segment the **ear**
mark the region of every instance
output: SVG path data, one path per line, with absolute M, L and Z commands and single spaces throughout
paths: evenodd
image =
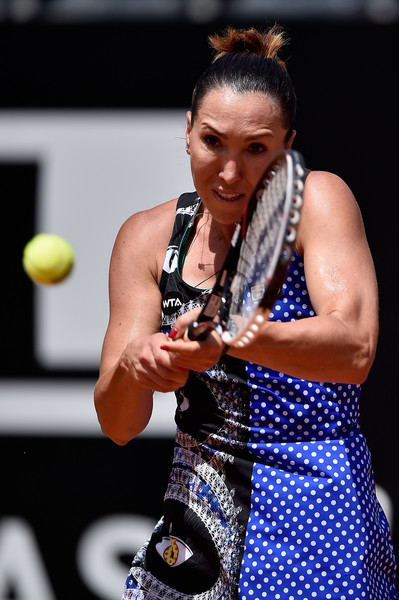
M 294 129 L 289 139 L 285 144 L 285 148 L 288 149 L 290 149 L 291 148 L 295 137 L 297 132 L 296 133 L 296 129 L 295 131 Z
M 291 148 L 295 137 L 297 132 L 294 130 L 293 130 L 292 134 L 288 141 L 286 142 L 285 147 L 286 149 L 290 149 Z
M 192 114 L 191 111 L 187 111 L 186 116 L 187 120 L 186 135 L 186 148 L 189 149 L 190 145 L 190 136 L 192 128 L 191 127 L 191 118 Z

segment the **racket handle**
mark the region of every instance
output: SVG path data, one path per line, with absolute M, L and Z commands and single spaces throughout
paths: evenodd
M 221 326 L 214 322 L 215 321 L 193 321 L 189 326 L 187 332 L 187 336 L 190 340 L 195 341 L 202 341 L 206 339 L 212 331 L 216 331 L 221 336 Z

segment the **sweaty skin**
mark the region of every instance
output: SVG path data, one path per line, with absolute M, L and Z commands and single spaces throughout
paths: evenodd
M 297 252 L 303 257 L 308 289 L 316 317 L 288 323 L 265 323 L 260 336 L 243 350 L 230 348 L 229 354 L 304 379 L 360 383 L 365 380 L 374 358 L 378 331 L 378 299 L 374 269 L 357 203 L 347 185 L 337 176 L 324 172 L 311 172 L 306 179 L 301 221 L 298 233 Z M 176 199 L 130 217 L 122 227 L 116 239 L 110 266 L 110 320 L 103 346 L 100 375 L 95 391 L 96 408 L 103 431 L 117 443 L 124 444 L 144 430 L 151 416 L 153 391 L 173 391 L 184 385 L 190 370 L 203 371 L 219 361 L 224 345 L 215 333 L 203 342 L 186 342 L 183 335 L 196 314 L 186 314 L 176 321 L 177 336 L 172 340 L 159 333 L 161 318 L 160 276 L 175 217 Z M 218 90 L 206 95 L 193 126 L 188 112 L 186 138 L 196 188 L 209 215 L 202 215 L 192 235 L 199 234 L 186 258 L 182 275 L 192 286 L 209 276 L 207 285 L 212 286 L 228 248 L 231 235 L 260 175 L 277 152 L 291 145 L 293 137 L 286 143 L 286 133 L 273 103 L 263 94 L 236 94 Z M 151 239 L 151 252 L 147 251 Z

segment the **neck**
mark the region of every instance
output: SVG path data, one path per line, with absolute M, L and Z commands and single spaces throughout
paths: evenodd
M 185 280 L 195 287 L 200 287 L 204 282 L 208 282 L 209 286 L 214 285 L 216 276 L 221 268 L 230 243 L 232 229 L 222 225 L 212 218 L 211 212 L 205 210 L 197 214 L 195 221 L 192 227 L 191 238 L 186 255 L 182 270 Z

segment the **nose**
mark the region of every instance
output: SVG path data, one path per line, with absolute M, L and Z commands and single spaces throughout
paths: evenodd
M 241 180 L 242 176 L 242 167 L 241 160 L 237 157 L 228 156 L 225 160 L 222 166 L 222 168 L 219 174 L 222 179 L 229 185 L 231 185 Z

